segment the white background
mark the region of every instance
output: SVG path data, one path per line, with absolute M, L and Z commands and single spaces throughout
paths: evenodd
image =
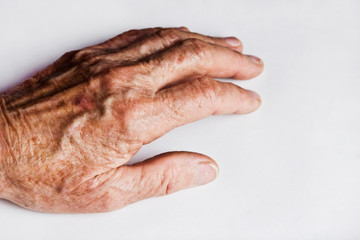
M 215 1 L 134 1 L 48 1 L 30 1 L 0 0 L 0 89 L 5 89 L 23 80 L 52 62 L 65 52 L 97 43 L 129 29 L 157 26 L 187 26 L 193 31 L 219 36 L 238 36 L 244 44 L 245 52 L 260 56 L 265 63 L 265 72 L 252 81 L 236 82 L 241 86 L 255 90 L 262 95 L 263 104 L 260 110 L 253 114 L 240 116 L 216 116 L 177 129 L 142 149 L 134 160 L 138 161 L 166 151 L 179 150 L 197 151 L 209 155 L 217 161 L 220 167 L 220 175 L 216 181 L 205 186 L 184 191 L 165 197 L 146 200 L 112 213 L 77 215 L 58 215 L 35 213 L 16 206 L 4 200 L 0 200 L 0 239 L 198 239 L 360 239 L 360 0 L 322 1 L 308 0 L 288 1 L 253 0 Z

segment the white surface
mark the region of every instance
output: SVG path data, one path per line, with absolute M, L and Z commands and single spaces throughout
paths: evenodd
M 80 215 L 56 215 L 35 213 L 15 206 L 5 201 L 0 200 L 0 239 L 214 239 L 360 239 L 360 13 L 360 1 L 355 0 L 329 1 L 271 1 L 267 0 L 229 1 L 83 1 L 28 1 L 0 0 L 1 35 L 0 40 L 0 89 L 4 89 L 17 83 L 49 64 L 66 51 L 83 47 L 104 40 L 128 29 L 156 26 L 188 26 L 191 30 L 211 35 L 227 36 L 232 35 L 238 36 L 244 43 L 245 52 L 261 56 L 265 63 L 265 72 L 254 81 L 238 82 L 241 86 L 258 91 L 262 95 L 263 105 L 259 112 L 244 116 L 224 116 L 212 117 L 177 129 L 142 149 L 135 159 L 139 160 L 162 152 L 174 150 L 188 150 L 204 153 L 216 159 L 221 169 L 218 180 L 203 187 L 180 192 L 166 197 L 146 200 L 112 213 Z

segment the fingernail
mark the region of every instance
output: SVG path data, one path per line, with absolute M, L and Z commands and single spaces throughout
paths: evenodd
M 260 95 L 255 92 L 250 90 L 246 90 L 248 93 L 249 94 L 254 98 L 260 100 L 261 100 L 261 99 Z
M 199 185 L 203 185 L 212 181 L 215 180 L 218 175 L 219 171 L 218 167 L 215 164 L 206 162 L 208 163 L 199 163 L 197 167 L 198 174 L 197 183 Z
M 261 59 L 257 57 L 250 55 L 245 55 L 248 59 L 257 64 L 262 64 L 263 63 Z
M 241 41 L 238 39 L 234 37 L 229 37 L 225 38 L 226 43 L 230 45 L 231 46 L 236 47 L 241 45 Z

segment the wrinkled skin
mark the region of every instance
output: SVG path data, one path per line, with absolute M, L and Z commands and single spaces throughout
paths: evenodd
M 154 28 L 128 31 L 98 45 L 67 53 L 53 64 L 21 84 L 0 95 L 0 196 L 19 205 L 36 211 L 62 213 L 102 212 L 114 210 L 148 197 L 164 195 L 186 188 L 204 184 L 216 179 L 218 166 L 211 158 L 197 153 L 183 152 L 165 153 L 132 166 L 125 165 L 142 146 L 161 136 L 175 127 L 216 114 L 250 113 L 260 106 L 260 97 L 252 91 L 243 89 L 231 83 L 215 81 L 212 77 L 242 79 L 250 79 L 261 73 L 264 63 L 254 56 L 243 55 L 241 42 L 235 38 L 215 38 L 193 33 L 184 27 L 170 29 Z

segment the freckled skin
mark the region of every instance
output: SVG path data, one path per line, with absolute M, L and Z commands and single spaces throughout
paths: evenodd
M 111 211 L 148 197 L 164 195 L 186 188 L 201 185 L 215 179 L 217 170 L 216 162 L 204 155 L 187 152 L 164 153 L 132 166 L 125 165 L 141 147 L 176 127 L 215 114 L 248 113 L 258 109 L 261 100 L 250 92 L 231 83 L 214 81 L 213 77 L 248 79 L 259 75 L 263 68 L 262 62 L 256 63 L 241 53 L 242 46 L 229 46 L 224 38 L 214 38 L 191 32 L 185 28 L 150 28 L 128 31 L 100 44 L 67 53 L 54 63 L 21 84 L 0 94 L 0 197 L 34 211 L 61 213 L 75 213 Z

